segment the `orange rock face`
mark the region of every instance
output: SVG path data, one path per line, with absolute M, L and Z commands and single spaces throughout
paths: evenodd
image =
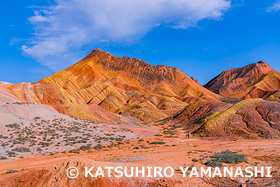
M 198 84 L 195 80 L 176 68 L 164 66 L 153 66 L 141 60 L 127 57 L 122 57 L 118 58 L 110 54 L 99 49 L 95 49 L 82 60 L 74 65 L 49 77 L 43 79 L 37 83 L 24 83 L 6 86 L 6 88 L 12 91 L 18 97 L 26 101 L 33 103 L 47 104 L 52 106 L 62 113 L 75 117 L 100 121 L 112 121 L 112 116 L 122 121 L 126 121 L 119 114 L 132 116 L 145 121 L 150 121 L 164 118 L 182 108 L 188 104 L 197 100 L 216 100 L 220 97 Z M 97 109 L 101 107 L 111 112 L 103 116 L 96 117 L 96 110 L 92 110 L 93 107 Z
M 272 139 L 280 137 L 280 104 L 276 102 L 271 102 L 260 99 L 246 99 L 235 104 L 231 104 L 215 101 L 211 102 L 207 101 L 199 101 L 186 107 L 181 111 L 173 116 L 159 122 L 163 122 L 184 127 L 186 131 L 186 133 L 196 137 L 225 137 L 229 138 L 232 137 L 237 138 L 235 137 L 254 139 L 261 138 Z
M 270 97 L 270 100 L 279 100 L 279 93 L 275 94 L 280 88 L 280 73 L 272 69 L 266 62 L 260 61 L 260 62 L 248 65 L 244 67 L 240 68 L 234 68 L 234 69 L 222 72 L 221 74 L 214 78 L 205 85 L 206 88 L 218 94 L 225 96 L 244 99 L 251 98 L 263 98 L 265 99 Z

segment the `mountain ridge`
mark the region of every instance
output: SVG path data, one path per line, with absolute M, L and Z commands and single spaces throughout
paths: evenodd
M 241 99 L 254 98 L 262 98 L 266 99 L 267 98 L 276 91 L 277 92 L 280 88 L 280 73 L 275 70 L 264 61 L 259 61 L 261 62 L 250 64 L 240 68 L 234 68 L 230 70 L 224 71 L 204 85 L 204 87 L 214 92 L 223 96 L 237 98 Z
M 7 86 L 16 96 L 28 102 L 34 103 L 51 105 L 61 113 L 75 117 L 97 120 L 92 114 L 88 113 L 94 105 L 98 108 L 98 106 L 112 112 L 112 115 L 119 114 L 124 114 L 138 118 L 145 121 L 155 120 L 166 117 L 187 105 L 198 100 L 218 100 L 221 96 L 213 93 L 197 83 L 196 81 L 177 68 L 161 65 L 153 66 L 141 60 L 127 57 L 117 57 L 100 49 L 95 49 L 79 62 L 63 70 L 41 80 L 35 83 L 28 83 L 14 84 Z M 82 105 L 87 112 L 81 114 L 79 111 Z M 122 116 L 118 115 L 121 121 L 126 121 Z M 109 120 L 105 118 L 103 121 Z

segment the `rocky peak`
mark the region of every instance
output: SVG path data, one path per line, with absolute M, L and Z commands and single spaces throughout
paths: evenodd
M 263 61 L 259 61 L 259 62 L 251 64 L 248 65 L 240 68 L 236 68 L 226 71 L 223 72 L 216 77 L 214 78 L 205 85 L 206 88 L 216 93 L 220 94 L 224 96 L 231 96 L 246 90 L 250 87 L 256 84 L 262 80 L 265 76 L 272 73 L 272 74 L 279 75 L 279 73 L 272 68 L 267 63 Z M 240 98 L 244 96 L 244 94 L 240 94 Z M 245 95 L 247 94 L 246 92 Z

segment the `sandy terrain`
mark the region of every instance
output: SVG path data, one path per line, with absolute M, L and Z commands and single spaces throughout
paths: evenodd
M 0 133 L 0 162 L 5 162 L 20 158 L 31 157 L 48 154 L 53 154 L 57 152 L 69 151 L 82 146 L 94 146 L 98 144 L 107 144 L 111 142 L 117 142 L 129 139 L 135 139 L 141 137 L 151 136 L 157 133 L 158 129 L 152 128 L 146 129 L 142 124 L 136 125 L 133 123 L 124 123 L 108 124 L 74 118 L 58 113 L 55 109 L 48 105 L 34 104 L 21 101 L 21 100 L 11 96 L 8 91 L 0 87 Z M 123 116 L 128 120 L 134 121 L 128 116 Z
M 112 146 L 109 144 L 103 144 L 104 148 L 99 150 L 93 149 L 83 151 L 79 149 L 79 153 L 71 153 L 67 152 L 61 153 L 57 153 L 53 155 L 39 156 L 31 158 L 18 159 L 11 162 L 4 162 L 0 163 L 0 186 L 12 186 L 16 185 L 23 186 L 27 186 L 31 182 L 24 178 L 32 174 L 32 176 L 39 172 L 46 171 L 53 171 L 57 167 L 66 163 L 81 165 L 90 166 L 95 165 L 132 166 L 158 166 L 165 167 L 170 166 L 177 170 L 172 178 L 139 178 L 132 180 L 135 182 L 125 184 L 128 186 L 141 186 L 142 184 L 148 186 L 262 186 L 266 185 L 271 186 L 276 186 L 280 184 L 279 171 L 280 160 L 279 156 L 280 150 L 280 140 L 233 140 L 209 139 L 187 139 L 180 128 L 175 130 L 177 138 L 171 138 L 164 135 L 164 131 L 157 127 L 163 136 L 156 136 L 144 138 L 140 138 L 136 140 L 124 140 L 119 142 Z M 205 167 L 205 162 L 210 159 L 215 153 L 224 151 L 228 149 L 231 151 L 246 155 L 248 159 L 247 163 L 243 162 L 238 164 L 223 164 L 224 166 L 243 167 L 252 166 L 265 167 L 272 166 L 272 178 L 244 178 L 240 177 L 234 178 L 212 178 L 206 177 L 202 178 L 190 177 L 183 178 L 179 168 L 188 166 Z M 62 186 L 66 184 L 72 184 L 71 180 L 77 181 L 74 179 L 68 179 L 65 172 L 67 168 L 63 167 L 56 176 L 58 181 L 46 182 L 52 180 L 47 178 L 42 174 L 35 177 L 38 182 L 46 179 L 45 186 Z M 82 175 L 77 180 L 86 186 L 91 179 L 85 179 Z M 4 174 L 9 170 L 17 170 L 18 172 L 10 174 Z M 6 181 L 10 180 L 14 181 L 14 185 L 9 185 Z M 153 142 L 165 142 L 165 144 L 150 144 Z M 122 178 L 117 181 L 125 180 Z

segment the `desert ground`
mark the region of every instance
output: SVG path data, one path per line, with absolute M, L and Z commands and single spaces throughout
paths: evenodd
M 279 169 L 280 161 L 279 155 L 280 151 L 280 140 L 259 140 L 204 138 L 200 139 L 196 138 L 187 138 L 182 128 L 173 128 L 168 132 L 174 134 L 170 136 L 166 134 L 168 127 L 161 126 L 154 126 L 150 127 L 137 127 L 137 132 L 135 127 L 130 129 L 139 135 L 137 138 L 116 141 L 112 139 L 112 143 L 102 142 L 102 148 L 87 148 L 83 149 L 80 145 L 74 146 L 65 146 L 59 147 L 59 150 L 34 154 L 22 153 L 20 157 L 16 157 L 13 161 L 3 161 L 0 164 L 0 186 L 59 186 L 70 185 L 76 183 L 86 186 L 106 186 L 109 179 L 102 179 L 99 184 L 81 176 L 76 179 L 69 179 L 66 175 L 67 163 L 74 166 L 78 165 L 82 167 L 83 165 L 94 166 L 112 165 L 117 166 L 159 166 L 163 167 L 170 166 L 174 168 L 176 172 L 172 178 L 136 178 L 125 185 L 132 186 L 225 186 L 275 186 L 279 185 L 280 181 Z M 251 178 L 233 177 L 221 178 L 217 177 L 213 178 L 205 177 L 201 178 L 193 177 L 189 177 L 183 178 L 178 167 L 198 167 L 205 166 L 205 164 L 215 153 L 227 150 L 238 153 L 247 157 L 249 161 L 236 164 L 223 163 L 224 166 L 242 167 L 253 166 L 259 166 L 272 167 L 272 178 Z M 118 179 L 113 186 L 122 186 L 123 179 Z M 146 129 L 151 127 L 153 134 L 148 135 Z M 164 142 L 164 144 L 154 144 L 151 142 Z M 14 173 L 6 173 L 12 170 L 19 171 Z M 97 144 L 93 140 L 90 140 L 93 146 Z M 69 151 L 59 152 L 64 149 Z

